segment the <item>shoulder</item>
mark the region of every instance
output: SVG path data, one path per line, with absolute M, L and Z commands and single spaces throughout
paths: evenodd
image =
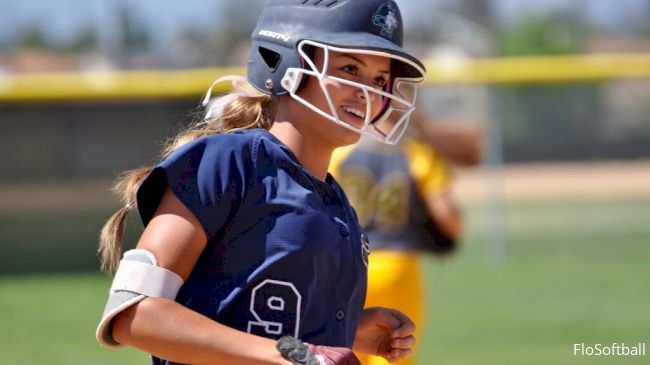
M 437 169 L 447 165 L 446 160 L 430 145 L 414 139 L 405 140 L 403 145 L 401 146 L 404 153 L 411 164 L 430 166 L 435 165 Z
M 421 192 L 425 193 L 439 191 L 449 184 L 451 177 L 451 173 L 449 165 L 445 158 L 438 153 L 428 144 L 412 139 L 405 141 L 403 146 L 408 162 L 410 172 L 414 179 L 416 184 Z
M 266 130 L 253 129 L 251 130 L 244 130 L 226 134 L 214 134 L 201 137 L 191 141 L 183 145 L 175 150 L 161 162 L 159 166 L 165 168 L 177 164 L 179 160 L 189 162 L 215 163 L 220 162 L 224 163 L 241 160 L 250 162 L 255 160 L 260 143 L 264 143 L 269 134 Z
M 231 210 L 236 209 L 247 194 L 250 184 L 256 177 L 257 171 L 254 154 L 259 138 L 265 133 L 255 130 L 247 130 L 240 132 L 204 136 L 191 141 L 178 148 L 160 163 L 143 182 L 138 190 L 137 196 L 140 213 L 145 224 L 152 218 L 166 189 L 169 188 L 175 195 L 201 222 L 209 238 L 213 237 L 221 226 L 227 222 Z
M 200 137 L 185 144 L 174 151 L 171 155 L 182 154 L 190 150 L 215 150 L 224 151 L 241 149 L 254 144 L 255 138 L 260 134 L 256 131 L 249 131 L 245 131 L 223 134 L 212 134 Z

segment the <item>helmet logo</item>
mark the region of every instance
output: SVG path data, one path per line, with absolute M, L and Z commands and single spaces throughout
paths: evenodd
M 389 2 L 381 5 L 378 9 L 373 15 L 372 20 L 373 24 L 381 28 L 381 36 L 392 37 L 394 30 L 399 27 L 399 22 L 398 18 L 396 14 L 396 7 L 393 2 Z
M 262 29 L 257 33 L 261 36 L 267 37 L 273 39 L 277 39 L 281 40 L 285 42 L 289 42 L 290 40 L 290 36 L 280 33 L 275 32 L 268 30 Z

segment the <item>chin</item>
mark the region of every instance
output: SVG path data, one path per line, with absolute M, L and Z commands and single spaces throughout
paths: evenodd
M 342 133 L 340 134 L 341 136 L 339 139 L 339 146 L 344 146 L 353 144 L 357 143 L 360 139 L 361 138 L 361 134 L 343 127 L 341 127 Z

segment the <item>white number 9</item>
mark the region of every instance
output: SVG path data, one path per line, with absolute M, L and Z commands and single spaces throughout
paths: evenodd
M 299 292 L 292 283 L 268 279 L 266 279 L 252 290 L 250 305 L 250 311 L 256 320 L 248 322 L 248 333 L 254 334 L 266 337 L 270 336 L 278 339 L 284 335 L 291 335 L 298 338 L 300 317 L 301 297 Z

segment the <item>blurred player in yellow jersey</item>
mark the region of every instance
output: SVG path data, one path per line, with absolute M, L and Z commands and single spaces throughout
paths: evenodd
M 370 239 L 371 251 L 369 258 L 369 281 L 365 307 L 384 306 L 398 309 L 410 316 L 417 326 L 416 334 L 421 335 L 424 323 L 425 296 L 421 267 L 421 257 L 423 253 L 443 254 L 451 252 L 455 247 L 462 229 L 461 216 L 451 194 L 451 174 L 449 160 L 466 165 L 476 163 L 478 159 L 477 135 L 450 134 L 448 129 L 431 130 L 431 121 L 427 122 L 420 116 L 414 116 L 414 124 L 408 134 L 395 146 L 384 145 L 364 138 L 356 145 L 336 150 L 330 165 L 330 171 L 340 183 L 357 213 L 360 222 Z M 382 357 L 359 357 L 363 365 L 388 364 Z M 414 355 L 398 364 L 414 364 Z M 433 146 L 432 142 L 439 144 L 444 155 Z M 444 143 L 440 143 L 439 136 L 443 138 Z

